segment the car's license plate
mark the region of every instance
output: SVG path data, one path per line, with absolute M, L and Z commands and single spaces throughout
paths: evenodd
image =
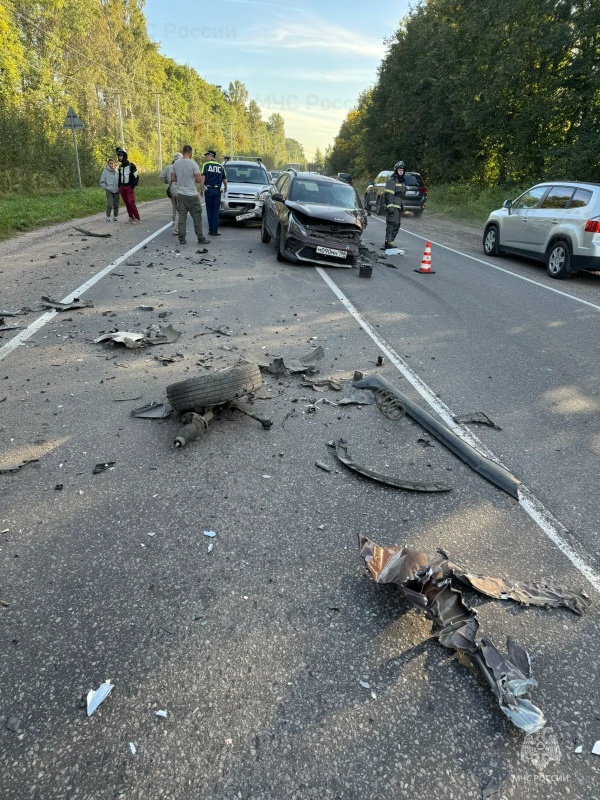
M 406 192 L 407 197 L 408 196 L 415 196 L 419 193 L 418 192 L 413 190 L 410 190 Z
M 330 248 L 321 246 L 317 246 L 316 250 L 317 254 L 339 257 L 345 259 L 347 256 L 347 251 L 344 251 Z
M 255 212 L 253 211 L 251 212 L 242 214 L 235 217 L 236 221 L 239 221 L 255 217 Z

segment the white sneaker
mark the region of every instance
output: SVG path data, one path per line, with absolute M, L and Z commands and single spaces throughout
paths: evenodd
M 106 222 L 110 223 L 111 219 L 111 218 L 107 216 L 106 218 Z
M 172 235 L 173 235 L 177 236 L 178 234 L 178 229 L 174 228 L 172 230 Z

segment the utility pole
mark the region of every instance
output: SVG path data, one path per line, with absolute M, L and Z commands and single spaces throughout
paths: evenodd
M 230 156 L 233 160 L 233 123 L 231 122 L 229 123 L 230 129 Z
M 124 147 L 123 121 L 122 116 L 121 102 L 120 100 L 121 92 L 116 92 L 117 100 L 117 105 L 119 122 L 120 136 L 120 147 Z
M 156 93 L 156 102 L 157 124 L 158 151 L 158 163 L 159 171 L 162 171 L 163 166 L 162 161 L 161 129 L 160 108 L 160 93 Z

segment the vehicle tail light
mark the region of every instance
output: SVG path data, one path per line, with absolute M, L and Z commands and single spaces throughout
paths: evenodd
M 422 187 L 418 187 L 418 191 L 421 193 L 427 194 L 427 188 L 423 186 Z
M 600 233 L 600 219 L 591 219 L 587 221 L 585 228 L 585 232 Z

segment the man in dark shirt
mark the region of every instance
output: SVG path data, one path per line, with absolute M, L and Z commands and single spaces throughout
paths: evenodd
M 227 181 L 224 168 L 221 164 L 216 161 L 216 151 L 209 150 L 203 155 L 208 159 L 203 165 L 201 174 L 204 191 L 206 209 L 209 231 L 209 235 L 216 236 L 221 235 L 218 231 L 219 216 L 219 212 L 221 200 L 221 186 L 223 185 L 225 194 L 227 191 Z

